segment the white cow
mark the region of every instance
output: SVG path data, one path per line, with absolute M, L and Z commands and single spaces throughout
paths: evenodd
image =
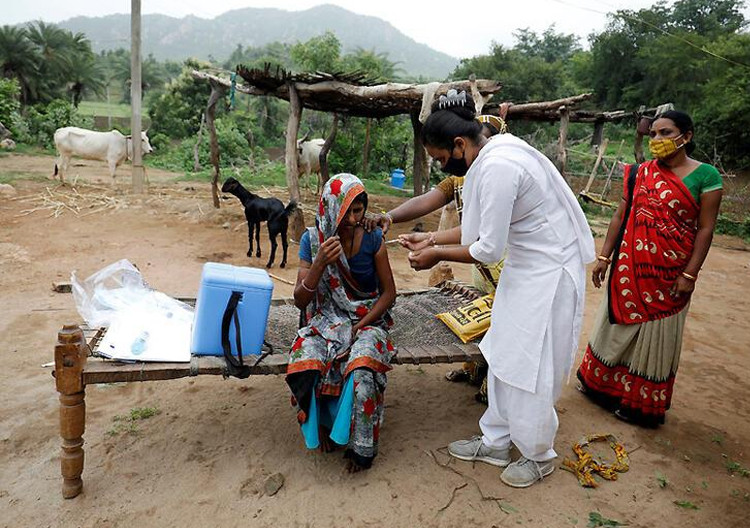
M 124 161 L 132 158 L 132 137 L 124 135 L 116 130 L 105 132 L 93 131 L 76 127 L 64 127 L 56 130 L 54 134 L 54 140 L 59 156 L 55 168 L 55 176 L 59 173 L 60 181 L 63 182 L 63 175 L 67 170 L 71 157 L 74 156 L 86 159 L 106 161 L 114 184 L 116 167 Z M 141 146 L 143 155 L 150 153 L 154 150 L 150 144 L 146 131 L 141 131 Z
M 315 173 L 318 175 L 317 181 L 318 193 L 320 192 L 320 161 L 319 156 L 326 140 L 320 138 L 308 140 L 307 136 L 297 141 L 298 162 L 299 176 L 301 177 Z

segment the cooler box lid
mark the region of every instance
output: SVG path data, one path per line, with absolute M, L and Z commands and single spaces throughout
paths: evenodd
M 244 291 L 253 289 L 266 291 L 273 289 L 273 283 L 267 272 L 261 269 L 235 266 L 221 263 L 209 263 L 204 264 L 202 275 L 202 284 L 213 287 L 232 289 L 238 289 Z

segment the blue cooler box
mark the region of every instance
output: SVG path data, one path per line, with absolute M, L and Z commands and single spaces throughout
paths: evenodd
M 266 271 L 261 269 L 234 266 L 220 263 L 206 263 L 203 268 L 200 287 L 197 298 L 195 314 L 192 331 L 191 352 L 195 355 L 210 356 L 223 356 L 221 337 L 222 319 L 232 292 L 242 292 L 242 297 L 237 306 L 237 314 L 240 322 L 242 351 L 244 356 L 261 354 L 273 289 L 273 283 Z M 233 355 L 237 356 L 235 324 L 233 319 L 228 330 Z

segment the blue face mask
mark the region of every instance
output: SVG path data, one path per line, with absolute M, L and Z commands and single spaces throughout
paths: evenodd
M 451 151 L 451 156 L 445 165 L 441 170 L 445 173 L 460 177 L 465 175 L 468 171 L 468 167 L 466 163 L 465 156 L 465 151 L 461 158 L 454 158 Z

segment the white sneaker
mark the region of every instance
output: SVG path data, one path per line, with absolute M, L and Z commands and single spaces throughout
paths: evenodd
M 522 456 L 506 468 L 501 475 L 501 480 L 506 484 L 512 487 L 519 488 L 526 488 L 541 480 L 552 473 L 555 470 L 554 459 L 539 462 L 528 459 Z
M 449 444 L 448 451 L 450 455 L 461 460 L 468 461 L 481 461 L 499 467 L 505 467 L 509 465 L 511 461 L 510 459 L 509 448 L 503 449 L 494 448 L 484 445 L 481 436 L 476 436 L 468 440 L 460 440 Z

